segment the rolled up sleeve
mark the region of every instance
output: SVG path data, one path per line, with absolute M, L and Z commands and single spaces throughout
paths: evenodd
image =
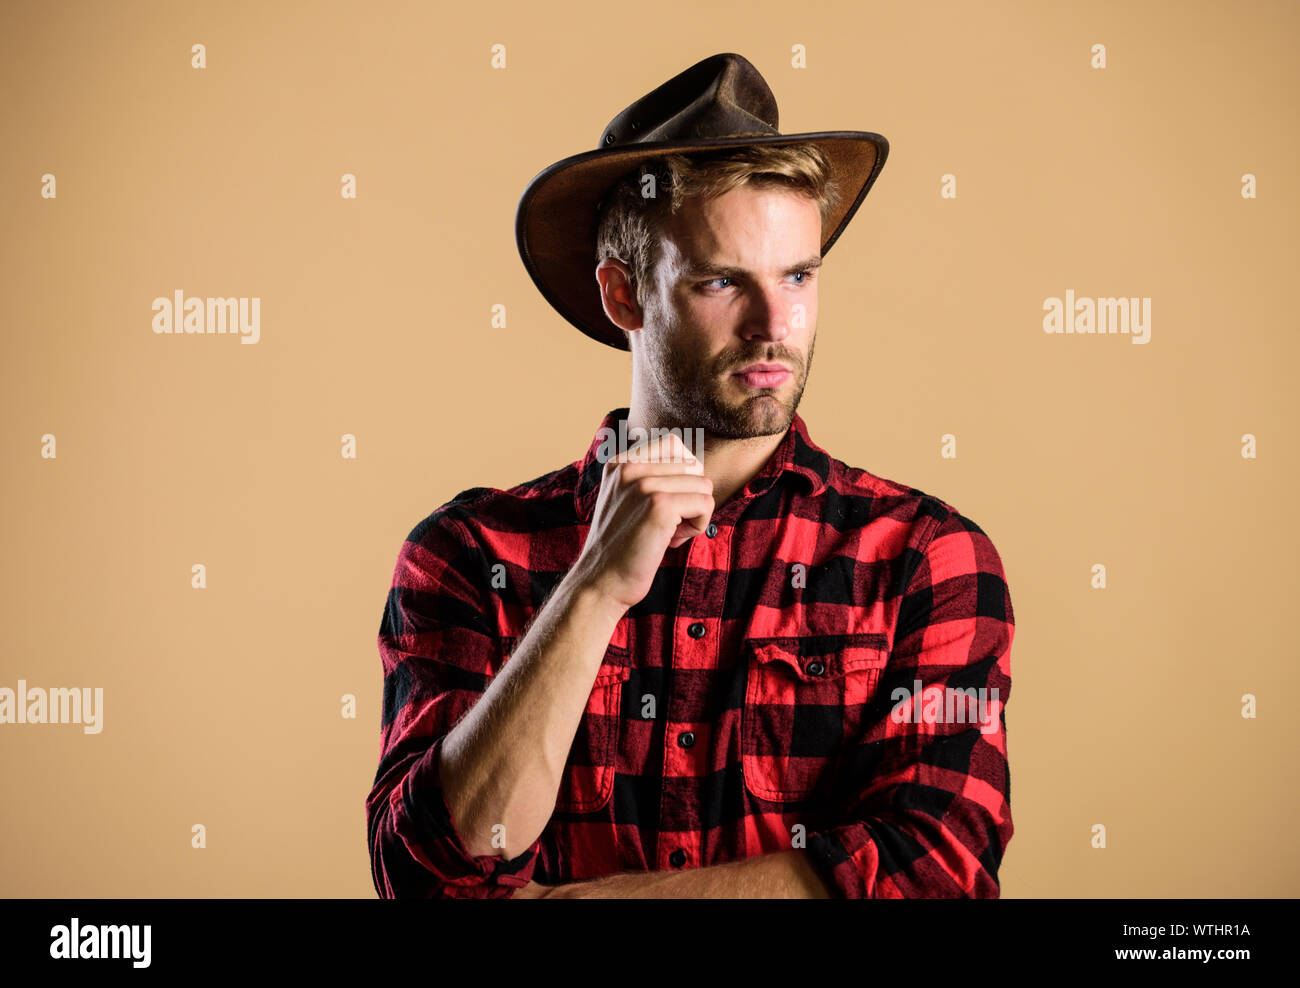
M 480 697 L 503 660 L 490 601 L 474 577 L 489 573 L 462 524 L 441 509 L 413 529 L 401 547 L 381 621 L 378 644 L 384 675 L 380 763 L 366 806 L 369 849 L 376 892 L 383 898 L 505 898 L 531 880 L 539 841 L 513 859 L 470 853 L 452 817 L 438 774 L 438 758 L 445 736 Z
M 953 510 L 933 527 L 902 594 L 892 648 L 867 728 L 846 753 L 840 774 L 845 798 L 831 825 L 809 834 L 806 846 L 812 863 L 833 894 L 848 898 L 997 898 L 1001 892 L 997 874 L 1012 832 L 1005 712 L 1010 690 L 1010 655 L 1015 619 L 1001 559 L 987 535 L 972 521 Z

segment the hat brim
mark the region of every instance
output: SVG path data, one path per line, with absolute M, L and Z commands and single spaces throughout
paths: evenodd
M 600 199 L 615 181 L 646 159 L 674 152 L 695 152 L 749 145 L 782 145 L 812 143 L 822 146 L 830 162 L 831 177 L 841 194 L 839 204 L 823 225 L 829 233 L 820 250 L 824 257 L 849 223 L 874 183 L 888 156 L 889 142 L 879 134 L 852 130 L 785 135 L 755 136 L 687 141 L 646 142 L 624 147 L 583 152 L 557 162 L 535 176 L 521 196 L 516 213 L 516 240 L 525 268 L 547 302 L 586 336 L 619 350 L 629 350 L 625 336 L 605 315 L 595 275 L 595 243 Z

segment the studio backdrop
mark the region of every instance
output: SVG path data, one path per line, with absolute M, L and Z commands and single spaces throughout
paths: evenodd
M 1014 832 L 1000 874 L 1003 896 L 1293 896 L 1300 892 L 1297 810 L 1297 481 L 1297 189 L 1300 10 L 1293 2 L 861 3 L 707 5 L 669 0 L 650 11 L 599 4 L 8 3 L 0 7 L 0 218 L 3 588 L 0 663 L 0 896 L 373 896 L 363 808 L 380 754 L 381 665 L 375 642 L 397 552 L 414 524 L 467 487 L 509 487 L 581 458 L 605 411 L 629 404 L 630 357 L 580 335 L 538 295 L 515 250 L 514 213 L 526 183 L 546 165 L 597 145 L 600 124 L 663 80 L 716 51 L 743 53 L 773 86 L 785 134 L 848 127 L 886 135 L 889 163 L 822 268 L 816 354 L 800 411 L 820 445 L 849 464 L 935 495 L 978 522 L 1001 552 L 1017 620 L 1006 718 Z

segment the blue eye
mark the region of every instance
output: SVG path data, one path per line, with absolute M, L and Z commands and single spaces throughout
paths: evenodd
M 701 289 L 714 292 L 734 286 L 734 279 L 728 276 L 722 276 L 698 284 Z M 811 269 L 795 272 L 789 277 L 796 278 L 795 284 L 802 287 L 807 284 L 813 273 Z

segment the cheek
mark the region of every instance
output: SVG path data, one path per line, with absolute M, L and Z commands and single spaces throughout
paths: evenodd
M 728 318 L 729 309 L 727 297 L 721 295 L 711 296 L 694 292 L 689 290 L 678 300 L 679 310 L 683 321 L 702 326 L 716 324 Z
M 791 304 L 789 312 L 789 324 L 791 329 L 797 332 L 803 330 L 812 331 L 816 325 L 818 310 L 818 304 L 815 295 L 810 297 L 806 296 Z

